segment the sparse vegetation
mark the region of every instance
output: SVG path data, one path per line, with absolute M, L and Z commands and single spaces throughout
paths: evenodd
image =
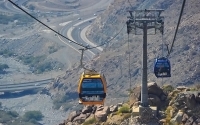
M 49 54 L 53 53 L 57 51 L 59 51 L 57 50 L 59 49 L 54 46 L 50 46 L 48 47 L 49 49 Z
M 174 90 L 174 87 L 171 85 L 164 85 L 162 88 L 164 92 L 168 94 Z
M 10 67 L 6 64 L 0 64 L 0 74 L 4 74 L 6 69 L 8 69 Z
M 46 57 L 47 56 L 36 56 L 38 57 L 30 56 L 21 56 L 17 58 L 19 58 L 19 60 L 21 60 L 25 65 L 29 65 L 30 66 L 33 73 L 38 73 L 38 74 L 42 73 L 46 71 L 49 71 L 54 69 L 54 65 L 50 62 L 44 62 L 44 61 Z
M 127 119 L 131 117 L 131 113 L 126 113 L 125 115 L 124 113 L 123 120 Z
M 28 122 L 23 119 L 25 118 L 20 117 L 18 113 L 15 111 L 6 111 L 0 110 L 0 123 L 2 123 L 6 125 L 38 125 L 38 122 L 37 121 L 33 122 L 31 121 L 33 120 L 28 121 Z
M 0 15 L 0 24 L 9 24 L 7 23 L 16 21 L 16 24 L 19 25 L 25 24 L 33 22 L 33 19 L 28 16 L 24 14 L 16 14 L 12 15 Z
M 53 102 L 54 106 L 52 106 L 56 109 L 59 109 L 62 105 L 63 110 L 67 111 L 67 110 L 73 106 L 73 104 L 71 104 L 68 102 L 67 101 L 69 100 L 69 96 L 68 95 L 64 95 L 62 96 L 57 96 Z
M 30 56 L 20 56 L 19 58 L 24 64 L 29 65 L 32 67 L 34 67 L 40 63 L 41 61 L 45 59 L 45 56 L 36 56 L 38 57 Z
M 43 116 L 44 117 L 40 111 L 28 111 L 24 114 L 23 119 L 26 121 L 31 121 L 32 123 L 36 123 L 36 121 L 38 121 L 42 120 Z
M 7 58 L 8 57 L 10 57 L 14 55 L 14 53 L 6 49 L 5 50 L 1 50 L 0 52 L 0 56 L 1 55 Z
M 130 107 L 129 109 L 128 105 L 123 105 L 125 106 L 120 107 L 118 111 L 118 113 L 130 113 Z
M 89 119 L 82 124 L 84 125 L 88 125 L 92 124 L 96 122 L 96 120 L 93 116 L 93 118 Z
M 44 73 L 42 72 L 53 70 L 54 67 L 51 62 L 45 62 L 47 63 L 43 63 L 36 66 L 36 70 L 33 72 L 40 73 Z
M 15 111 L 8 111 L 8 114 L 12 116 L 13 117 L 18 117 L 20 115 Z
M 35 6 L 31 5 L 30 5 L 27 7 L 31 10 L 34 10 L 35 8 Z
M 190 88 L 190 91 L 199 91 L 200 89 L 200 84 L 198 84 L 194 85 L 194 86 Z
M 172 112 L 173 108 L 170 106 L 168 106 L 165 112 L 166 116 L 165 121 L 166 119 L 166 123 L 170 123 L 170 121 L 172 117 Z

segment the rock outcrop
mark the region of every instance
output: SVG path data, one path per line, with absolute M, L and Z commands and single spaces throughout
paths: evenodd
M 177 124 L 192 125 L 196 125 L 200 124 L 200 103 L 199 98 L 200 92 L 199 90 L 195 90 L 187 87 L 178 87 L 170 93 L 168 94 L 168 98 L 170 101 L 167 108 L 165 112 L 166 118 L 165 123 Z
M 154 82 L 150 82 L 149 84 L 148 82 L 148 93 L 149 97 L 148 98 L 149 105 L 153 106 L 157 106 L 158 108 L 159 109 L 164 106 L 165 106 L 165 103 L 167 98 L 167 94 Z M 133 88 L 132 92 L 130 96 L 130 104 L 133 105 L 137 106 L 140 105 L 141 92 L 141 88 L 140 86 L 138 87 Z
M 200 91 L 196 88 L 194 89 L 182 86 L 180 86 L 175 89 L 171 85 L 166 85 L 161 88 L 154 82 L 148 83 L 149 105 L 160 107 L 158 108 L 166 109 L 165 112 L 158 109 L 158 115 L 156 116 L 152 115 L 148 115 L 148 119 L 143 116 L 131 116 L 131 106 L 140 104 L 140 87 L 134 88 L 129 101 L 131 103 L 120 103 L 116 105 L 106 106 L 85 106 L 82 110 L 78 111 L 74 111 L 70 113 L 67 120 L 59 125 L 105 125 L 110 124 L 117 125 L 138 124 L 142 124 L 145 122 L 150 125 L 169 124 L 173 124 L 196 125 L 200 125 Z M 148 112 L 144 114 L 153 114 L 148 111 Z M 165 105 L 161 105 L 162 102 Z
M 65 120 L 63 124 L 68 125 L 72 125 L 81 124 L 90 120 L 94 120 L 96 122 L 104 122 L 106 121 L 109 114 L 117 111 L 119 106 L 117 105 L 111 105 L 110 107 L 106 106 L 99 105 L 101 106 L 86 106 L 80 111 L 75 111 L 71 112 L 67 119 L 68 120 Z

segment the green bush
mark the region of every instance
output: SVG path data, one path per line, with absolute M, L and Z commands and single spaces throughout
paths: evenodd
M 33 121 L 34 120 L 38 121 L 42 120 L 43 116 L 44 117 L 40 111 L 28 111 L 24 114 L 23 119 L 26 121 L 31 121 L 29 120 Z
M 18 58 L 23 61 L 24 64 L 29 65 L 34 67 L 39 64 L 39 63 L 45 59 L 45 56 L 35 56 L 37 57 L 31 56 L 22 56 L 18 57 Z
M 38 122 L 36 120 L 34 121 L 35 120 L 25 121 L 23 118 L 22 119 L 16 111 L 6 111 L 0 110 L 0 123 L 2 123 L 6 125 L 38 125 Z
M 88 125 L 92 124 L 96 122 L 96 119 L 94 118 L 90 118 L 92 119 L 89 119 L 82 124 L 84 125 Z
M 38 123 L 36 119 L 30 119 L 29 122 L 36 124 Z
M 4 74 L 5 73 L 5 69 L 8 69 L 10 67 L 6 64 L 0 64 L 0 73 Z
M 8 111 L 8 114 L 12 116 L 13 117 L 18 117 L 20 115 L 15 111 Z
M 44 73 L 42 72 L 53 70 L 53 64 L 52 66 L 51 62 L 45 62 L 47 63 L 38 64 L 40 65 L 36 66 L 36 73 Z
M 30 56 L 21 56 L 17 58 L 22 61 L 25 65 L 29 65 L 32 69 L 33 74 L 34 73 L 38 73 L 39 74 L 44 72 L 47 71 L 53 70 L 54 66 L 53 63 L 49 62 L 44 62 L 44 61 L 46 57 L 47 56 L 36 56 L 38 57 Z
M 13 119 L 12 116 L 6 113 L 2 112 L 0 112 L 0 123 L 5 123 L 12 120 Z
M 173 108 L 172 106 L 168 106 L 166 109 L 165 114 L 166 116 L 165 121 L 166 119 L 166 123 L 170 123 L 170 121 L 172 117 L 171 110 L 172 112 Z
M 53 100 L 53 106 L 54 104 L 53 108 L 55 109 L 59 109 L 62 105 L 64 111 L 66 111 L 70 108 L 72 108 L 74 104 L 70 103 L 69 102 L 70 97 L 67 95 L 57 95 Z M 78 108 L 77 106 L 76 108 Z
M 130 108 L 127 106 L 123 106 L 119 108 L 118 113 L 130 113 Z
M 56 48 L 54 47 L 56 46 L 50 46 L 48 47 L 49 49 L 49 54 L 53 53 L 59 50 Z
M 164 92 L 169 93 L 173 91 L 174 89 L 175 88 L 171 85 L 164 85 L 162 88 Z
M 55 102 L 60 103 L 66 103 L 66 102 L 69 98 L 69 96 L 65 94 L 66 95 L 60 95 L 55 98 L 54 103 L 57 103 Z
M 35 9 L 35 6 L 31 5 L 30 6 L 29 4 L 28 9 L 33 10 Z
M 54 105 L 53 108 L 58 109 L 59 109 L 62 105 L 65 111 L 72 107 L 74 105 L 66 102 L 69 100 L 69 96 L 65 94 L 65 95 L 62 96 L 60 95 L 55 98 L 53 102 Z
M 14 53 L 6 49 L 5 50 L 1 50 L 0 52 L 0 56 L 1 55 L 5 57 L 10 57 L 14 55 Z

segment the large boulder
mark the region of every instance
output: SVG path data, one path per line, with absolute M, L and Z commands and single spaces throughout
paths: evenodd
M 165 96 L 165 94 L 161 88 L 154 82 L 150 82 L 149 84 L 148 82 L 148 93 L 151 94 L 158 95 L 156 96 L 160 97 L 164 94 Z
M 195 99 L 195 95 L 193 94 L 187 94 L 186 97 L 186 104 L 189 109 L 194 109 L 192 108 L 196 107 L 197 104 Z
M 177 123 L 178 124 L 180 124 L 182 122 L 183 114 L 184 114 L 183 111 L 179 110 L 176 116 L 169 121 L 173 124 Z
M 182 118 L 182 122 L 185 124 L 189 117 L 186 113 L 184 113 Z
M 97 109 L 95 113 L 95 117 L 97 121 L 105 122 L 107 119 L 107 117 L 110 111 L 110 108 L 107 106 L 103 107 L 99 106 L 101 107 L 97 107 Z
M 157 106 L 159 109 L 161 106 L 161 102 L 160 98 L 156 95 L 152 94 L 147 95 L 149 96 L 148 99 L 149 105 L 153 106 Z
M 98 121 L 105 122 L 107 119 L 108 114 L 105 112 L 96 112 L 95 115 L 96 120 Z
M 193 125 L 200 125 L 200 118 L 196 119 L 193 123 Z
M 82 113 L 79 111 L 74 111 L 70 113 L 68 117 L 67 122 L 72 122 L 74 118 L 80 115 Z
M 161 89 L 155 82 L 152 82 L 148 83 L 148 91 L 149 99 L 148 97 L 149 105 L 153 106 L 157 106 L 159 108 L 163 107 L 163 105 L 164 107 L 166 103 L 165 103 L 167 99 L 167 95 L 164 93 L 163 89 Z M 133 88 L 132 92 L 130 96 L 130 100 L 129 101 L 131 106 L 134 106 L 132 105 L 136 106 L 138 105 L 141 99 L 141 86 L 139 86 L 134 88 Z
M 85 113 L 87 114 L 81 114 L 75 118 L 74 118 L 73 122 L 76 122 L 80 124 L 84 122 L 90 115 L 90 113 Z
M 82 114 L 91 113 L 92 113 L 93 109 L 93 107 L 91 106 L 85 106 L 82 110 Z
M 179 86 L 175 89 L 183 91 L 188 89 L 188 87 L 184 86 Z
M 171 100 L 169 104 L 169 105 L 173 106 L 171 105 L 175 105 L 175 106 L 180 108 L 185 109 L 189 112 L 189 110 L 192 110 L 199 105 L 198 100 L 199 96 L 199 92 L 191 91 L 187 91 L 183 92 L 180 92 L 176 95 L 178 96 L 172 95 L 174 94 L 170 95 L 170 97 L 174 97 L 174 100 Z
M 186 121 L 185 125 L 193 125 L 193 124 L 196 119 L 197 118 L 193 116 L 191 117 Z
M 196 102 L 200 103 L 200 92 L 198 92 L 195 94 L 195 98 Z
M 97 107 L 95 106 L 93 106 L 92 109 L 92 113 L 93 115 L 96 111 Z
M 116 112 L 118 110 L 118 106 L 114 105 L 112 105 L 111 104 L 110 109 L 111 114 L 112 112 Z
M 97 111 L 102 111 L 104 108 L 104 106 L 103 105 L 97 106 L 96 112 Z

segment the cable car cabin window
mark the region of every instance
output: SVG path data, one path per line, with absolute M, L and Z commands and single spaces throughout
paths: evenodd
M 90 79 L 86 78 L 88 79 L 83 79 L 81 88 L 81 92 L 80 94 L 83 101 L 103 101 L 104 97 L 105 99 L 104 87 L 102 82 L 101 79 Z
M 169 67 L 170 67 L 168 63 L 164 62 L 166 63 L 163 63 L 159 62 L 161 63 L 156 63 L 156 68 Z

